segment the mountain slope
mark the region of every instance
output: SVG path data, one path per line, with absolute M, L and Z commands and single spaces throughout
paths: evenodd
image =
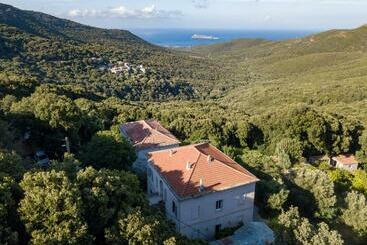
M 199 57 L 187 55 L 183 52 L 167 49 L 150 44 L 129 32 L 122 30 L 111 30 L 92 27 L 37 12 L 21 10 L 5 4 L 0 4 L 0 51 L 0 60 L 0 65 L 4 72 L 0 74 L 0 78 L 24 80 L 38 81 L 34 84 L 44 83 L 49 84 L 63 84 L 77 86 L 82 86 L 81 90 L 87 93 L 97 94 L 102 97 L 115 95 L 121 98 L 140 100 L 152 93 L 156 100 L 170 98 L 192 98 L 198 95 L 205 97 L 212 94 L 222 95 L 227 83 L 222 81 L 218 83 L 218 78 L 226 76 L 220 69 L 221 65 Z M 151 72 L 144 75 L 124 77 L 118 77 L 99 71 L 99 66 L 91 64 L 91 59 L 97 59 L 113 64 L 119 61 L 148 67 Z M 189 95 L 180 96 L 181 91 L 191 91 Z M 14 59 L 18 60 L 19 64 L 14 64 Z M 26 89 L 31 85 L 25 85 Z
M 284 55 L 288 56 L 293 55 L 302 55 L 315 53 L 338 52 L 354 52 L 358 51 L 363 52 L 367 52 L 367 25 L 364 25 L 358 28 L 349 30 L 332 30 L 316 34 L 301 38 L 279 41 L 270 41 L 258 39 L 243 39 L 235 40 L 230 42 L 211 45 L 194 47 L 194 51 L 202 54 L 221 55 L 233 55 L 237 56 L 246 54 L 246 55 L 251 57 L 273 55 Z
M 50 89 L 73 98 L 83 97 L 97 100 L 112 96 L 128 100 L 148 100 L 189 99 L 196 97 L 195 88 L 187 81 L 188 76 L 179 75 L 189 73 L 176 70 L 172 66 L 183 64 L 181 69 L 186 69 L 194 60 L 180 54 L 150 44 L 127 31 L 102 29 L 87 26 L 41 13 L 21 10 L 8 5 L 0 4 L 0 94 L 12 94 L 18 97 L 29 95 L 39 85 L 46 86 Z M 126 62 L 134 68 L 120 74 L 115 74 L 108 68 Z M 146 67 L 140 70 L 139 66 Z
M 92 27 L 84 25 L 71 21 L 54 17 L 53 16 L 38 12 L 21 10 L 11 6 L 0 3 L 0 23 L 15 27 L 25 32 L 46 38 L 52 38 L 85 42 L 105 42 L 114 43 L 118 45 L 128 44 L 135 45 L 149 45 L 148 43 L 128 31 L 122 30 L 110 30 Z
M 274 111 L 287 105 L 302 103 L 313 105 L 334 113 L 342 113 L 346 115 L 353 115 L 363 120 L 367 120 L 367 113 L 364 106 L 367 102 L 367 25 L 351 30 L 333 30 L 298 39 L 294 39 L 275 42 L 269 41 L 238 40 L 224 44 L 219 44 L 206 47 L 198 47 L 193 50 L 204 57 L 209 57 L 213 60 L 222 61 L 232 67 L 231 72 L 239 80 L 244 76 L 251 75 L 250 83 L 238 86 L 235 90 L 230 91 L 222 101 L 223 105 L 229 105 L 255 114 Z

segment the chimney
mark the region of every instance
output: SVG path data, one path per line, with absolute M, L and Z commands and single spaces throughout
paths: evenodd
M 169 151 L 169 156 L 172 157 L 174 153 L 174 152 L 171 148 Z
M 203 180 L 204 179 L 200 178 L 199 186 L 199 190 L 200 192 L 204 191 L 204 187 L 205 189 L 204 185 Z
M 186 169 L 189 170 L 192 168 L 192 165 L 188 160 L 186 164 Z
M 212 156 L 210 155 L 208 155 L 207 158 L 208 163 L 210 164 L 213 160 Z

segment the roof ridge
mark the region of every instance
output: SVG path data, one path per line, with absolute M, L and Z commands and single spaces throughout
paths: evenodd
M 166 131 L 170 132 L 168 133 L 174 137 L 175 138 L 172 138 L 161 132 L 157 129 L 159 127 L 155 128 L 153 127 L 146 121 L 148 120 L 142 120 L 148 127 L 152 129 L 156 132 L 165 137 L 172 140 L 173 139 L 177 141 L 178 142 L 180 141 L 168 130 Z M 160 121 L 159 123 L 157 120 L 151 119 L 151 120 L 155 121 L 160 125 Z M 162 128 L 164 128 L 163 125 Z
M 187 187 L 190 182 L 194 172 L 198 164 L 198 159 L 199 161 L 200 156 L 202 153 L 201 154 L 200 150 L 197 158 L 195 162 L 194 162 L 195 164 L 194 168 L 191 173 L 187 183 L 186 182 L 185 187 L 182 193 L 182 195 L 184 195 L 186 191 Z

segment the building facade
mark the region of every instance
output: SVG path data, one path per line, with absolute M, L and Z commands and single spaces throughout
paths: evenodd
M 352 155 L 338 155 L 340 156 L 332 157 L 331 160 L 331 165 L 337 168 L 344 169 L 344 170 L 353 171 L 358 169 L 358 164 L 359 166 L 358 160 Z
M 243 223 L 251 222 L 253 218 L 255 189 L 255 185 L 258 180 L 257 178 L 223 153 L 209 144 L 200 144 L 180 147 L 167 150 L 153 152 L 149 153 L 149 161 L 147 175 L 148 191 L 150 204 L 161 203 L 164 207 L 165 212 L 167 217 L 175 223 L 177 231 L 190 238 L 197 238 L 211 240 L 215 237 L 216 232 L 227 227 L 233 227 Z

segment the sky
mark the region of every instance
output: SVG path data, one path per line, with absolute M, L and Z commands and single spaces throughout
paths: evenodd
M 81 23 L 106 28 L 131 29 L 157 29 L 172 28 L 195 29 L 231 29 L 254 30 L 322 30 L 340 28 L 354 28 L 367 23 L 367 0 L 21 0 L 0 0 L 0 2 L 12 5 L 19 8 L 44 12 L 55 16 L 70 19 Z

